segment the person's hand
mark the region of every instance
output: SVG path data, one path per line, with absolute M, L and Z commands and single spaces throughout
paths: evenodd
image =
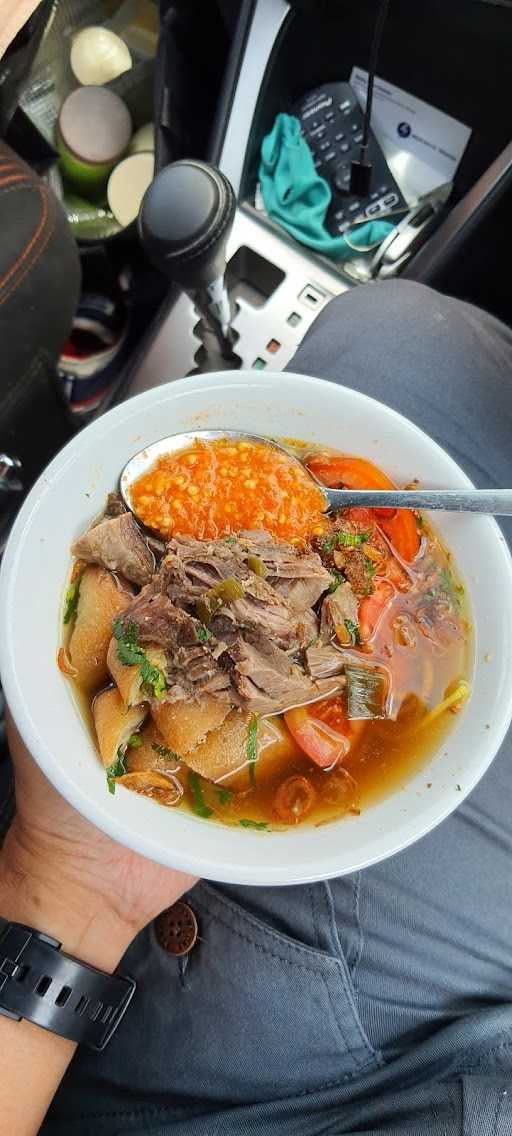
M 0 59 L 4 53 L 38 6 L 40 0 L 0 0 Z
M 65 950 L 104 969 L 113 968 L 137 932 L 166 907 L 172 904 L 196 882 L 193 878 L 162 867 L 122 847 L 87 822 L 53 789 L 29 754 L 12 722 L 8 716 L 8 739 L 15 772 L 16 813 L 0 856 L 0 915 L 30 924 L 62 940 Z

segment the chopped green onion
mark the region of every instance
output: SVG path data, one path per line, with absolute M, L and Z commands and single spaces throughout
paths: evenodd
M 247 758 L 249 766 L 249 778 L 251 785 L 255 785 L 255 767 L 258 755 L 257 750 L 257 737 L 258 721 L 257 716 L 253 713 L 249 723 L 247 741 Z
M 114 635 L 117 640 L 117 657 L 124 666 L 139 666 L 141 675 L 143 693 L 150 697 L 154 697 L 159 700 L 163 699 L 167 686 L 165 676 L 161 669 L 151 664 L 144 650 L 138 643 L 138 633 L 136 625 L 130 621 L 124 628 L 120 619 L 115 621 L 113 629 Z
M 165 694 L 167 687 L 165 676 L 161 669 L 152 665 L 143 652 L 143 658 L 140 665 L 143 692 L 161 701 Z
M 127 646 L 136 647 L 138 644 L 138 637 L 137 626 L 133 621 L 129 621 L 126 625 L 123 625 L 122 619 L 118 618 L 114 621 L 113 628 L 113 633 L 115 638 L 119 641 L 123 641 Z
M 213 810 L 207 806 L 204 800 L 200 779 L 199 775 L 195 772 L 189 770 L 188 779 L 189 784 L 193 797 L 193 811 L 199 816 L 206 819 L 212 815 Z
M 212 634 L 206 626 L 201 625 L 195 629 L 196 638 L 200 643 L 205 644 L 212 638 Z
M 346 577 L 342 573 L 331 571 L 331 575 L 333 578 L 333 583 L 329 586 L 328 591 L 329 594 L 335 592 L 340 585 L 346 582 Z
M 461 605 L 464 594 L 464 588 L 461 584 L 456 584 L 451 572 L 447 569 L 443 568 L 440 573 L 440 580 L 442 588 L 459 608 Z
M 125 762 L 125 756 L 123 751 L 123 747 L 119 747 L 116 759 L 106 768 L 106 776 L 108 789 L 111 794 L 115 794 L 115 778 L 125 775 L 127 772 Z
M 233 791 L 225 788 L 220 788 L 222 789 L 217 789 L 217 796 L 220 804 L 223 805 L 230 803 L 234 795 Z
M 356 547 L 369 541 L 370 537 L 370 532 L 353 533 L 339 532 L 337 535 L 337 542 L 340 546 L 349 547 Z
M 355 548 L 369 541 L 370 537 L 370 532 L 353 533 L 340 531 L 336 533 L 322 544 L 322 549 L 327 552 L 331 552 L 335 546 L 344 547 Z
M 141 747 L 143 743 L 143 738 L 139 734 L 133 733 L 129 738 L 127 744 L 127 748 L 132 748 L 136 749 Z
M 355 622 L 348 618 L 344 620 L 345 627 L 347 631 L 351 638 L 352 644 L 356 646 L 360 645 L 361 641 L 359 627 Z
M 76 582 L 70 585 L 66 592 L 65 601 L 67 602 L 63 619 L 64 624 L 68 624 L 76 612 L 78 604 L 79 596 L 80 580 L 77 580 Z
M 247 818 L 239 819 L 239 825 L 245 828 L 253 828 L 259 830 L 265 830 L 269 827 L 268 823 L 264 822 L 257 822 Z
M 163 758 L 179 762 L 181 760 L 178 754 L 169 748 L 164 745 L 156 744 L 158 743 L 152 742 L 152 748 L 157 754 Z

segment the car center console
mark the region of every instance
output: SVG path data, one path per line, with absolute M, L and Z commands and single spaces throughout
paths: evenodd
M 187 374 L 233 366 L 279 370 L 288 364 L 309 327 L 328 300 L 355 286 L 358 275 L 302 246 L 268 218 L 258 207 L 257 183 L 261 143 L 279 111 L 293 112 L 302 96 L 316 86 L 348 80 L 353 64 L 367 68 L 377 0 L 319 0 L 314 4 L 304 0 L 244 0 L 212 141 L 211 158 L 231 180 L 239 201 L 229 245 L 227 279 L 232 307 L 235 338 L 234 357 L 227 362 L 218 353 L 210 332 L 187 295 L 173 287 L 130 372 L 122 397 Z M 427 225 L 425 243 L 417 239 L 415 256 L 400 269 L 407 277 L 431 283 L 479 302 L 485 302 L 467 271 L 459 271 L 471 236 L 475 265 L 481 232 L 503 250 L 504 243 L 490 221 L 508 200 L 512 166 L 509 149 L 510 130 L 507 118 L 507 86 L 512 58 L 509 11 L 481 0 L 433 0 L 412 10 L 409 0 L 394 0 L 390 8 L 378 73 L 470 126 L 472 133 L 440 225 Z M 508 290 L 508 258 L 497 259 L 493 282 L 494 310 L 507 319 Z

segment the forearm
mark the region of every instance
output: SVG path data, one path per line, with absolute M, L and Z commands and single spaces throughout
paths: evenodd
M 64 952 L 104 972 L 112 973 L 137 933 L 168 906 L 173 904 L 197 881 L 143 859 L 117 844 L 83 820 L 50 785 L 30 757 L 8 717 L 8 730 L 16 780 L 16 815 L 0 854 L 0 917 L 25 924 L 60 941 Z M 76 1048 L 73 1044 L 25 1021 L 17 1023 L 0 1015 L 0 1130 L 12 1136 L 35 1136 Z
M 39 4 L 39 0 L 0 0 L 0 59 L 12 41 L 33 13 Z
M 72 890 L 28 872 L 18 854 L 11 856 L 9 839 L 0 855 L 0 915 L 9 920 L 27 924 L 60 940 L 64 951 L 107 972 L 112 972 L 129 944 L 130 934 L 104 909 L 97 911 L 89 893 L 75 886 Z M 2 1056 L 2 1075 L 0 1079 L 0 1115 L 2 1119 L 2 1130 L 13 1136 L 34 1136 L 39 1130 L 47 1110 L 76 1049 L 76 1045 L 26 1021 L 16 1022 L 0 1015 L 0 1052 Z

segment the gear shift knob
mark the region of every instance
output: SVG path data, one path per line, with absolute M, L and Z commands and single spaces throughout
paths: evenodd
M 235 215 L 236 201 L 232 186 L 222 172 L 202 161 L 185 160 L 173 163 L 158 173 L 144 196 L 139 217 L 139 232 L 148 256 L 157 268 L 191 294 L 197 306 L 213 325 L 224 353 L 231 353 L 233 342 L 230 326 L 230 308 L 223 277 L 226 265 L 226 245 Z

